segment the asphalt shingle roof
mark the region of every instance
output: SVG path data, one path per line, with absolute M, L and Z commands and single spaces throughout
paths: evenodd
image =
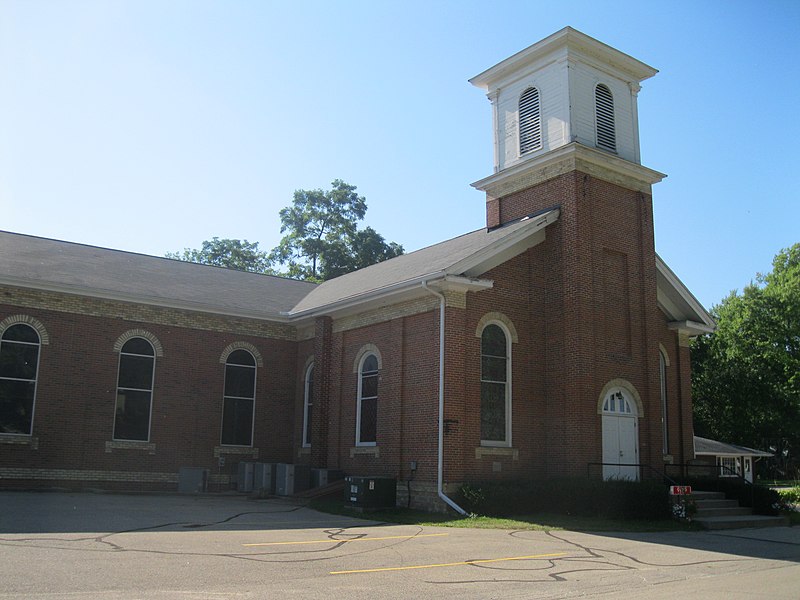
M 312 283 L 174 260 L 0 231 L 0 283 L 150 303 L 259 318 L 277 318 L 289 310 L 316 286 Z

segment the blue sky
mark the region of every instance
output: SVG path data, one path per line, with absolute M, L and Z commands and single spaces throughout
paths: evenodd
M 521 2 L 505 1 L 303 2 L 171 0 L 0 0 L 0 229 L 156 255 L 199 245 L 214 236 L 247 239 L 268 250 L 280 239 L 278 211 L 290 203 L 294 189 L 327 188 L 336 177 L 358 186 L 370 206 L 365 223 L 410 251 L 476 229 L 485 223 L 484 195 L 468 185 L 493 171 L 490 102 L 466 80 L 568 24 L 661 70 L 644 84 L 639 100 L 642 163 L 669 176 L 654 187 L 656 249 L 705 306 L 710 306 L 769 268 L 777 251 L 800 241 L 800 203 L 793 173 L 798 169 L 800 4 L 794 1 L 724 2 Z

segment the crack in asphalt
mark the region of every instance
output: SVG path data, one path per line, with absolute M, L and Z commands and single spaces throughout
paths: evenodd
M 623 552 L 583 545 L 547 530 L 545 535 L 585 553 L 585 556 L 577 556 L 547 559 L 545 566 L 535 567 L 510 567 L 497 565 L 473 564 L 468 565 L 474 568 L 513 573 L 525 572 L 536 573 L 553 569 L 561 569 L 553 572 L 547 572 L 545 579 L 471 579 L 443 581 L 426 580 L 425 582 L 436 585 L 472 584 L 481 583 L 505 583 L 509 582 L 526 583 L 563 582 L 569 581 L 565 576 L 569 574 L 607 571 L 636 571 L 641 566 L 663 568 L 682 568 L 707 564 L 715 564 L 731 562 L 740 562 L 745 559 L 715 559 L 675 563 L 655 563 L 642 560 Z M 522 541 L 530 541 L 520 535 L 526 531 L 513 531 L 507 535 Z M 632 565 L 609 559 L 609 554 L 630 561 Z M 575 563 L 590 563 L 586 568 L 564 568 Z

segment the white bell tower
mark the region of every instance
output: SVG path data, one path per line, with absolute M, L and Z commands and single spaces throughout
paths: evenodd
M 640 164 L 637 101 L 640 82 L 656 74 L 657 70 L 570 27 L 567 27 L 501 62 L 470 80 L 472 84 L 486 90 L 493 107 L 495 160 L 495 173 L 540 156 L 573 142 L 592 148 L 596 148 L 636 164 Z

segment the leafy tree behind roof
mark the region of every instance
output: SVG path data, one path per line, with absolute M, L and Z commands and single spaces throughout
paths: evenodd
M 742 293 L 733 292 L 711 311 L 718 324 L 716 332 L 696 339 L 692 347 L 694 413 L 696 434 L 753 447 L 788 449 L 790 454 L 800 457 L 800 243 L 776 254 L 771 272 L 757 277 L 755 282 L 745 287 Z
M 289 277 L 313 281 L 323 281 L 402 254 L 404 248 L 394 242 L 387 244 L 382 236 L 369 226 L 363 230 L 358 230 L 358 222 L 364 218 L 367 208 L 365 197 L 356 194 L 356 187 L 338 179 L 333 181 L 331 190 L 296 190 L 292 204 L 280 211 L 281 231 L 284 236 L 270 254 L 271 264 L 285 266 L 284 274 Z
M 266 252 L 259 250 L 258 242 L 251 243 L 246 240 L 230 239 L 220 239 L 214 236 L 211 241 L 203 241 L 201 249 L 192 249 L 186 248 L 181 252 L 170 252 L 164 255 L 168 258 L 244 271 L 269 274 L 273 272 Z

